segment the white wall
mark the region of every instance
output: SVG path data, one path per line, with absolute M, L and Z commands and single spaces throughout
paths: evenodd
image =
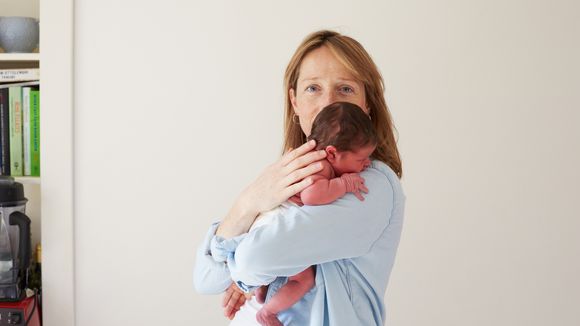
M 228 1 L 198 2 L 75 1 L 75 177 L 76 305 L 77 325 L 227 325 L 219 306 L 219 298 L 197 295 L 191 286 L 195 250 L 210 223 L 223 215 L 238 192 L 279 153 L 282 133 L 282 78 L 285 65 L 305 34 L 321 28 L 334 28 L 358 39 L 371 54 L 385 76 L 387 96 L 398 130 L 405 175 L 403 181 L 408 199 L 406 222 L 399 252 L 386 297 L 389 324 L 401 326 L 432 325 L 579 325 L 577 307 L 580 302 L 580 190 L 579 72 L 580 47 L 577 35 L 580 7 L 576 1 L 402 1 L 374 2 L 334 1 L 310 2 Z

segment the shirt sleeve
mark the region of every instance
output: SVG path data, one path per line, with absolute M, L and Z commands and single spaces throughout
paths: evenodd
M 196 260 L 194 270 L 194 286 L 197 292 L 201 294 L 218 294 L 223 292 L 231 285 L 232 280 L 228 266 L 223 258 L 228 256 L 226 250 L 217 253 L 218 259 L 214 259 L 211 249 L 211 242 L 215 237 L 215 233 L 219 223 L 214 223 L 209 229 L 203 242 L 199 247 L 197 251 Z
M 289 276 L 297 274 L 309 266 L 341 259 L 357 257 L 367 253 L 388 225 L 393 205 L 394 191 L 387 176 L 374 165 L 361 173 L 369 192 L 361 202 L 350 193 L 330 204 L 321 206 L 313 206 L 291 207 L 282 218 L 276 219 L 272 224 L 257 228 L 249 233 L 238 243 L 234 253 L 227 258 L 232 277 L 241 288 L 240 283 L 249 287 L 269 284 L 278 276 Z

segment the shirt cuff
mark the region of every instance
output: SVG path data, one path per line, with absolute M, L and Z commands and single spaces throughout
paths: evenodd
M 247 233 L 242 234 L 233 238 L 227 239 L 220 236 L 214 235 L 210 243 L 210 253 L 213 258 L 216 262 L 226 262 L 233 259 L 234 254 L 240 242 L 246 237 Z M 216 227 L 217 230 L 217 224 Z M 215 235 L 215 229 L 214 232 Z
M 255 286 L 247 285 L 241 281 L 237 280 L 239 281 L 235 281 L 235 283 L 243 292 L 248 293 L 252 292 L 260 287 L 261 286 Z

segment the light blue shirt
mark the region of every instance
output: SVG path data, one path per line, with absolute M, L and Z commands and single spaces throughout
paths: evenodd
M 383 299 L 394 262 L 403 224 L 405 197 L 398 176 L 385 164 L 376 160 L 361 174 L 369 191 L 361 202 L 353 194 L 348 194 L 328 205 L 291 207 L 283 218 L 275 219 L 272 224 L 254 229 L 250 232 L 231 239 L 225 239 L 215 235 L 218 223 L 212 225 L 198 251 L 194 275 L 194 286 L 201 294 L 219 294 L 226 290 L 234 280 L 240 288 L 248 290 L 261 285 L 271 284 L 268 293 L 268 299 L 287 281 L 287 277 L 297 274 L 312 265 L 316 265 L 316 284 L 302 299 L 289 309 L 280 313 L 278 317 L 284 325 L 309 326 L 323 326 L 384 325 L 386 315 Z

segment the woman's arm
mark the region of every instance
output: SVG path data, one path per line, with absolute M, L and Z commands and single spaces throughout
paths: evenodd
M 325 150 L 312 151 L 315 147 L 315 141 L 309 141 L 298 148 L 290 151 L 283 155 L 281 159 L 266 168 L 259 177 L 242 192 L 226 216 L 219 225 L 216 234 L 221 237 L 227 239 L 246 233 L 259 213 L 267 211 L 277 206 L 292 196 L 301 191 L 313 182 L 308 177 L 322 169 L 322 164 L 311 164 L 324 158 L 326 154 Z
M 295 207 L 291 208 L 284 217 L 276 220 L 273 224 L 254 230 L 241 240 L 228 260 L 228 264 L 233 279 L 237 281 L 239 286 L 246 289 L 270 283 L 278 276 L 289 276 L 294 275 L 311 265 L 347 258 L 357 257 L 366 254 L 388 225 L 393 207 L 394 192 L 392 182 L 399 182 L 392 179 L 394 175 L 387 176 L 387 167 L 382 163 L 374 161 L 372 167 L 361 173 L 369 190 L 364 202 L 359 201 L 355 196 L 349 194 L 328 205 Z M 223 239 L 213 239 L 219 242 Z
M 197 291 L 203 294 L 217 294 L 226 290 L 232 283 L 229 266 L 225 263 L 228 251 L 234 250 L 239 241 L 239 236 L 245 234 L 253 222 L 257 214 L 278 205 L 291 196 L 296 194 L 312 182 L 308 177 L 322 169 L 322 164 L 310 164 L 326 157 L 326 151 L 311 151 L 315 146 L 315 142 L 311 141 L 294 150 L 289 151 L 277 162 L 268 167 L 240 196 L 221 223 L 212 225 L 208 232 L 205 240 L 198 249 L 194 271 L 194 284 Z M 211 240 L 217 236 L 224 240 L 227 240 L 229 244 L 221 249 L 211 248 Z
M 217 228 L 217 223 L 214 223 L 208 231 L 204 240 L 197 250 L 196 260 L 194 270 L 194 286 L 197 292 L 201 294 L 218 294 L 223 292 L 233 283 L 227 264 L 223 261 L 219 262 L 215 260 L 211 253 L 210 244 Z

